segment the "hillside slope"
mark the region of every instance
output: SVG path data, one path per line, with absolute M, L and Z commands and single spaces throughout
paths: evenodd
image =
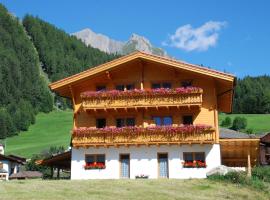
M 65 148 L 69 147 L 71 134 L 72 124 L 72 111 L 54 111 L 47 114 L 43 113 L 38 114 L 37 117 L 36 123 L 30 127 L 28 131 L 23 132 L 17 136 L 12 137 L 7 139 L 6 144 L 6 154 L 10 154 L 10 153 L 23 156 L 30 158 L 32 154 L 38 154 L 43 150 L 48 149 L 52 146 L 64 146 Z
M 9 13 L 5 7 L 0 4 L 0 98 L 0 139 L 17 134 L 21 130 L 27 130 L 30 124 L 35 122 L 35 114 L 40 111 L 44 112 L 48 112 L 52 110 L 53 102 L 52 96 L 42 75 L 40 68 L 39 57 L 32 43 L 26 33 L 20 21 Z

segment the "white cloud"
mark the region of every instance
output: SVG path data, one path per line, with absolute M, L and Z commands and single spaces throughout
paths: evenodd
M 174 47 L 188 51 L 204 51 L 208 50 L 208 48 L 216 45 L 219 36 L 219 32 L 222 28 L 226 26 L 227 22 L 208 21 L 208 22 L 197 28 L 194 28 L 189 24 L 179 27 L 173 35 L 169 35 L 169 40 L 161 43 L 163 44 L 161 45 Z

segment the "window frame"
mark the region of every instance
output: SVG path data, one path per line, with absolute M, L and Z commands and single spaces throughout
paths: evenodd
M 185 114 L 187 115 L 182 115 L 182 124 L 187 125 L 193 125 L 194 120 L 194 116 L 191 114 Z M 184 123 L 184 118 L 187 117 L 191 117 L 191 123 Z
M 133 83 L 129 83 L 123 84 L 125 83 L 119 83 L 121 84 L 116 84 L 115 86 L 115 90 L 122 91 L 133 90 L 135 89 L 135 84 Z M 122 90 L 117 89 L 118 86 L 123 87 L 123 90 L 121 89 Z M 128 89 L 128 86 L 131 86 L 131 89 Z
M 136 126 L 136 117 L 116 117 L 115 120 L 115 125 L 117 128 L 128 127 L 132 127 Z M 128 118 L 129 119 L 134 119 L 134 126 L 128 126 L 127 123 Z M 123 126 L 119 127 L 117 125 L 117 120 L 123 120 L 124 121 Z
M 106 91 L 107 90 L 107 86 L 105 85 L 96 85 L 96 90 L 97 92 L 102 91 Z M 99 88 L 105 88 L 103 89 L 97 89 Z
M 105 128 L 107 125 L 107 119 L 106 118 L 101 118 L 103 117 L 99 118 L 96 118 L 96 128 Z M 98 127 L 98 120 L 103 120 L 104 119 L 105 121 L 105 126 L 103 127 Z
M 106 154 L 102 153 L 104 154 L 100 153 L 102 154 L 85 154 L 85 170 L 86 168 L 87 170 L 90 169 L 100 169 L 98 170 L 105 169 L 106 167 Z M 86 166 L 89 165 L 94 165 L 96 162 L 96 164 L 98 163 L 102 163 L 103 167 L 103 168 L 98 167 L 96 168 L 95 167 L 91 168 L 87 168 Z M 103 156 L 104 158 L 104 162 L 98 162 L 97 160 L 98 156 Z M 94 160 L 93 158 L 93 162 L 87 162 L 87 157 L 89 156 L 93 156 Z
M 183 161 L 184 161 L 183 163 L 184 168 L 206 168 L 206 153 L 202 151 L 198 152 L 183 152 Z M 196 162 L 199 161 L 205 164 L 203 165 L 205 166 L 196 166 L 196 164 L 194 165 L 188 166 L 184 166 L 185 164 L 189 163 L 194 164 L 192 163 Z M 202 160 L 196 160 L 196 154 L 202 154 L 204 159 Z M 188 154 L 192 154 L 192 160 L 193 161 L 189 160 L 186 159 L 187 155 Z
M 151 85 L 151 89 L 161 89 L 159 88 L 171 89 L 172 87 L 172 82 L 168 81 L 163 81 L 159 82 L 152 82 Z M 170 87 L 164 87 L 165 83 L 166 84 L 170 85 Z M 152 87 L 155 85 L 160 85 L 157 87 Z
M 156 126 L 169 126 L 173 125 L 173 117 L 171 116 L 152 116 L 152 120 L 153 120 Z M 164 122 L 164 118 L 170 118 L 171 120 L 171 124 L 169 124 L 165 125 Z M 161 122 L 161 124 L 160 125 L 156 124 L 155 118 L 159 118 Z

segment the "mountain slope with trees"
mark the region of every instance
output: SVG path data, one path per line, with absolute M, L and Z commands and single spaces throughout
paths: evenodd
M 54 95 L 56 104 L 60 105 L 65 109 L 68 105 L 69 101 L 51 93 L 48 88 L 49 81 L 55 81 L 77 73 L 89 68 L 111 60 L 118 56 L 104 53 L 97 49 L 91 47 L 87 47 L 83 42 L 50 24 L 43 21 L 37 17 L 25 16 L 22 22 L 17 18 L 10 14 L 4 6 L 0 3 L 0 98 L 0 139 L 15 135 L 20 131 L 26 131 L 30 124 L 35 123 L 35 115 L 40 112 L 49 112 L 53 109 L 54 101 Z
M 0 4 L 0 98 L 0 139 L 17 134 L 21 130 L 27 130 L 30 124 L 35 123 L 35 114 L 39 112 L 48 112 L 52 110 L 53 104 L 52 96 L 42 75 L 41 75 L 39 59 L 38 55 L 33 45 L 19 20 L 10 14 L 8 12 L 6 8 Z
M 53 82 L 66 77 L 77 73 L 98 65 L 110 61 L 118 56 L 112 54 L 108 54 L 97 49 L 85 45 L 82 41 L 78 40 L 75 36 L 71 36 L 63 31 L 52 25 L 42 20 L 37 17 L 26 15 L 23 20 L 23 24 L 27 32 L 36 48 L 38 52 L 43 71 L 48 75 L 49 80 Z M 55 97 L 55 101 L 64 110 L 67 106 L 71 107 L 69 101 L 60 97 L 56 95 Z
M 270 76 L 264 76 L 252 77 L 248 76 L 244 78 L 239 80 L 235 89 L 235 95 L 233 109 L 233 113 L 252 114 L 269 114 L 270 112 Z

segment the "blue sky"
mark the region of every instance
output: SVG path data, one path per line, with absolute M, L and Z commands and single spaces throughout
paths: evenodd
M 196 64 L 202 64 L 205 66 L 232 73 L 239 77 L 247 75 L 255 76 L 259 75 L 270 74 L 270 1 L 264 0 L 250 1 L 238 0 L 226 0 L 222 1 L 214 0 L 210 1 L 190 0 L 183 1 L 177 0 L 155 0 L 151 1 L 141 0 L 132 1 L 122 0 L 107 1 L 99 0 L 94 0 L 90 1 L 84 0 L 48 0 L 44 1 L 38 0 L 0 0 L 8 9 L 13 14 L 21 18 L 27 13 L 37 16 L 69 33 L 75 32 L 88 27 L 96 32 L 105 34 L 114 39 L 126 41 L 133 32 L 144 36 L 150 40 L 154 45 L 164 48 L 172 57 Z

